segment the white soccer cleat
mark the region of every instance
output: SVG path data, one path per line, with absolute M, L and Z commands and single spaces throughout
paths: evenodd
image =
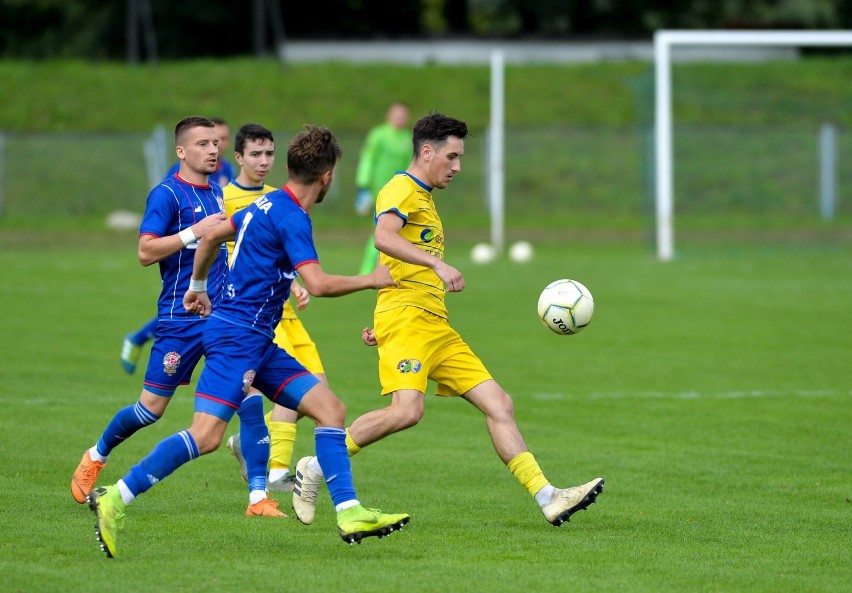
M 580 510 L 584 510 L 595 502 L 597 495 L 603 492 L 604 478 L 597 478 L 583 485 L 564 489 L 556 489 L 551 501 L 540 508 L 548 521 L 555 526 L 560 526 L 563 522 L 567 522 L 572 514 Z
M 293 489 L 293 506 L 297 519 L 304 524 L 311 524 L 315 518 L 317 494 L 319 485 L 324 479 L 322 475 L 309 469 L 309 462 L 313 457 L 303 457 L 296 465 L 295 481 Z

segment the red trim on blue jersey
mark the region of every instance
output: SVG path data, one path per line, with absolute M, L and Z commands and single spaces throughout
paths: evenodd
M 299 201 L 290 189 L 286 185 L 282 186 L 282 191 L 284 191 L 298 206 L 304 210 L 302 207 L 301 203 Z
M 308 371 L 304 371 L 306 372 L 301 373 L 291 376 L 288 380 L 281 384 L 274 394 L 271 399 L 274 403 L 283 391 L 288 384 L 294 380 L 300 377 L 312 374 Z
M 143 385 L 155 388 L 155 389 L 170 390 L 174 388 L 174 385 L 164 385 L 155 383 L 148 381 L 143 381 Z M 189 385 L 189 380 L 178 383 L 179 386 L 184 385 Z
M 195 184 L 188 181 L 181 177 L 179 173 L 175 173 L 174 177 L 183 183 L 191 186 L 203 189 L 210 189 L 210 183 L 204 184 Z
M 235 410 L 238 409 L 239 406 L 232 403 L 226 400 L 209 395 L 198 392 L 196 392 L 195 396 L 215 402 L 221 404 L 225 405 Z
M 317 260 L 306 260 L 304 261 L 299 263 L 295 265 L 294 266 L 294 270 L 296 270 L 300 267 L 309 263 L 319 263 L 319 261 Z

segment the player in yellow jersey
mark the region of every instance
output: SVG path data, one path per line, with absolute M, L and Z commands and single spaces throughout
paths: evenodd
M 235 159 L 240 167 L 238 176 L 222 189 L 226 213 L 229 217 L 239 210 L 248 206 L 260 196 L 278 189 L 264 183 L 274 164 L 275 156 L 274 139 L 270 131 L 258 124 L 246 124 L 239 129 L 235 141 Z M 297 432 L 298 414 L 294 411 L 276 404 L 266 416 L 270 437 L 270 453 L 267 489 L 271 491 L 292 491 L 293 478 L 290 474 L 289 469 Z M 327 386 L 328 382 L 315 344 L 298 318 L 291 304 L 288 300 L 284 306 L 282 319 L 275 331 L 275 342 L 286 350 L 323 383 Z M 245 462 L 240 445 L 240 434 L 228 438 L 227 445 L 239 462 L 243 479 L 247 479 Z M 310 294 L 294 280 L 291 291 L 300 310 L 307 306 Z M 233 252 L 233 244 L 228 242 L 229 253 Z
M 395 175 L 379 193 L 376 205 L 375 245 L 380 252 L 380 263 L 389 267 L 395 285 L 379 290 L 374 315 L 374 330 L 365 329 L 363 337 L 366 344 L 378 346 L 382 395 L 391 395 L 390 406 L 360 415 L 348 429 L 346 442 L 350 455 L 387 436 L 418 424 L 424 413 L 427 379 L 437 382 L 436 396 L 461 396 L 482 411 L 494 448 L 511 473 L 534 496 L 547 520 L 558 527 L 575 512 L 589 507 L 603 489 L 604 480 L 600 477 L 580 486 L 562 489 L 553 487 L 528 449 L 515 421 L 513 400 L 492 377 L 484 365 L 448 322 L 444 292 L 461 292 L 466 285 L 462 273 L 444 261 L 444 232 L 432 195 L 434 189 L 445 189 L 460 170 L 467 128 L 464 122 L 435 112 L 418 120 L 413 129 L 413 159 L 406 172 Z M 317 486 L 323 475 L 315 457 L 305 457 L 297 463 L 293 503 L 298 519 L 309 524 L 314 517 Z

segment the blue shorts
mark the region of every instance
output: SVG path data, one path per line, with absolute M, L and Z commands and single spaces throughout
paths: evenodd
M 203 329 L 207 322 L 199 320 L 195 321 L 183 321 L 177 322 L 159 321 L 157 327 L 144 380 L 143 387 L 154 394 L 166 397 L 172 396 L 179 385 L 187 385 L 190 381 L 194 370 L 203 355 Z
M 276 403 L 296 411 L 304 394 L 319 383 L 318 379 L 267 336 L 253 330 L 241 327 L 211 316 L 207 321 L 204 334 L 205 366 L 198 383 L 195 400 L 195 411 L 210 414 L 228 422 L 252 386 Z

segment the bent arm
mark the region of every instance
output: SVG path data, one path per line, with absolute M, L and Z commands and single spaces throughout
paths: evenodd
M 354 276 L 346 276 L 327 274 L 316 261 L 301 265 L 298 269 L 300 279 L 310 294 L 319 297 L 336 297 L 367 289 L 378 289 L 394 285 L 387 266 L 378 266 L 371 274 Z
M 205 236 L 208 230 L 213 226 L 226 219 L 225 214 L 214 214 L 206 217 L 197 223 L 175 234 L 162 237 L 157 237 L 150 235 L 143 235 L 139 237 L 138 257 L 142 266 L 147 266 L 160 261 L 170 256 L 186 246 Z
M 226 242 L 234 239 L 236 233 L 231 220 L 225 219 L 209 229 L 205 234 L 203 240 L 199 241 L 196 250 L 193 265 L 192 279 L 201 281 L 207 279 L 211 267 L 217 256 L 222 244 Z
M 375 232 L 375 247 L 383 253 L 393 258 L 410 264 L 423 266 L 432 269 L 444 283 L 447 291 L 458 292 L 464 289 L 464 280 L 461 272 L 446 263 L 441 259 L 420 249 L 399 234 L 404 224 L 404 219 L 392 212 L 384 212 L 377 220 Z

